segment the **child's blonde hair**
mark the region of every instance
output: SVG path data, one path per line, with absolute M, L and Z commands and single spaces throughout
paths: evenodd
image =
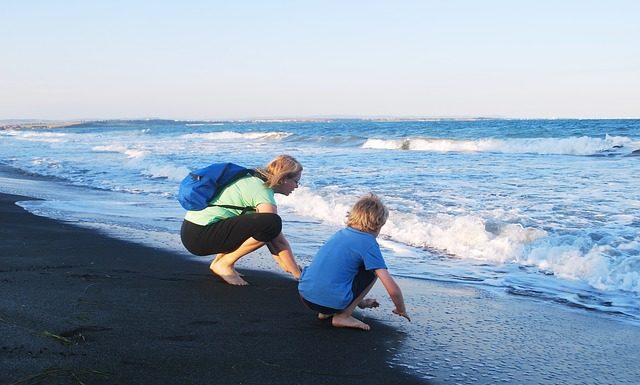
M 265 166 L 267 167 L 256 170 L 265 182 L 268 187 L 273 187 L 282 183 L 284 179 L 298 176 L 302 173 L 303 169 L 302 165 L 293 157 L 289 155 L 279 155 Z
M 378 233 L 388 219 L 389 212 L 377 195 L 371 193 L 364 196 L 357 201 L 352 208 L 347 217 L 347 226 L 351 227 L 358 230 L 371 233 Z

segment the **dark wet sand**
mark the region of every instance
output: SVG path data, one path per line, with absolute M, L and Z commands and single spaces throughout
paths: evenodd
M 279 273 L 268 253 L 255 252 L 240 261 L 239 266 L 252 286 L 233 288 L 210 274 L 204 261 L 185 258 L 185 254 L 164 251 L 110 238 L 97 232 L 29 214 L 12 202 L 31 198 L 0 194 L 0 384 L 414 384 L 427 382 L 434 384 L 550 384 L 637 385 L 640 374 L 640 326 L 621 317 L 577 308 L 526 295 L 515 295 L 480 285 L 397 278 L 405 296 L 412 323 L 391 314 L 392 304 L 379 283 L 371 292 L 382 303 L 379 309 L 359 311 L 357 316 L 373 326 L 371 332 L 335 329 L 318 319 L 298 301 L 295 282 Z M 10 192 L 30 177 L 0 167 L 0 182 Z M 23 195 L 35 187 L 39 194 L 53 187 L 30 182 Z M 312 230 L 293 228 L 292 239 Z
M 168 252 L 110 238 L 94 231 L 32 215 L 15 205 L 15 201 L 29 198 L 0 194 L 0 293 L 0 384 L 378 384 L 416 384 L 425 382 L 388 365 L 389 352 L 402 336 L 402 331 L 376 320 L 367 320 L 374 330 L 367 332 L 332 328 L 328 322 L 319 321 L 298 301 L 295 281 L 271 272 L 256 270 L 241 270 L 252 285 L 245 287 L 232 287 L 211 275 L 205 265 Z

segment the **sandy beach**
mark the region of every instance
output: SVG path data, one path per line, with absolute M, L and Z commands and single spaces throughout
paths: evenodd
M 275 264 L 267 254 L 254 253 L 241 261 L 239 268 L 251 285 L 247 287 L 231 287 L 209 273 L 206 262 L 186 258 L 181 254 L 111 238 L 96 231 L 30 214 L 13 202 L 34 198 L 0 193 L 1 230 L 0 261 L 0 384 L 415 384 L 637 384 L 640 377 L 640 327 L 624 319 L 561 304 L 474 285 L 398 278 L 413 322 L 409 323 L 391 313 L 391 304 L 379 283 L 371 294 L 381 300 L 382 307 L 356 313 L 373 327 L 370 332 L 332 328 L 328 322 L 320 321 L 298 301 L 295 281 L 275 271 Z M 17 177 L 4 174 L 3 183 Z
M 359 384 L 422 383 L 417 379 L 388 366 L 389 350 L 399 331 L 385 324 L 371 321 L 374 331 L 369 333 L 334 329 L 328 323 L 317 320 L 298 300 L 295 281 L 271 272 L 242 270 L 252 286 L 232 287 L 211 275 L 205 265 L 162 251 L 106 237 L 93 231 L 29 214 L 12 202 L 29 198 L 0 194 L 2 244 L 0 248 L 0 336 L 0 384 Z

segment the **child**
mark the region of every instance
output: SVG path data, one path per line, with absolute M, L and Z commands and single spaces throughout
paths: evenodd
M 323 319 L 332 317 L 332 326 L 337 327 L 347 327 L 369 331 L 371 326 L 351 316 L 356 307 L 371 308 L 380 306 L 377 300 L 365 297 L 375 283 L 376 277 L 380 279 L 395 306 L 393 313 L 410 320 L 405 308 L 402 292 L 388 271 L 376 239 L 388 217 L 388 211 L 379 198 L 374 193 L 363 197 L 354 205 L 347 218 L 347 227 L 334 234 L 320 249 L 308 267 L 304 269 L 298 287 L 301 298 L 307 307 L 318 312 L 318 318 Z

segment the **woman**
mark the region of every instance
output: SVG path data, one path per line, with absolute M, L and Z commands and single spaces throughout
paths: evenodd
M 181 230 L 181 238 L 184 246 L 192 253 L 200 256 L 217 254 L 210 266 L 211 271 L 232 285 L 249 285 L 235 269 L 234 265 L 242 257 L 266 244 L 273 256 L 283 269 L 299 279 L 301 272 L 288 242 L 282 232 L 282 221 L 278 213 L 274 193 L 288 195 L 298 187 L 303 167 L 296 159 L 287 155 L 280 155 L 273 160 L 263 169 L 257 169 L 255 175 L 247 175 L 225 187 L 218 196 L 211 201 L 209 207 L 199 211 L 187 211 Z M 242 210 L 216 206 L 218 205 L 256 208 L 254 212 L 243 214 Z

